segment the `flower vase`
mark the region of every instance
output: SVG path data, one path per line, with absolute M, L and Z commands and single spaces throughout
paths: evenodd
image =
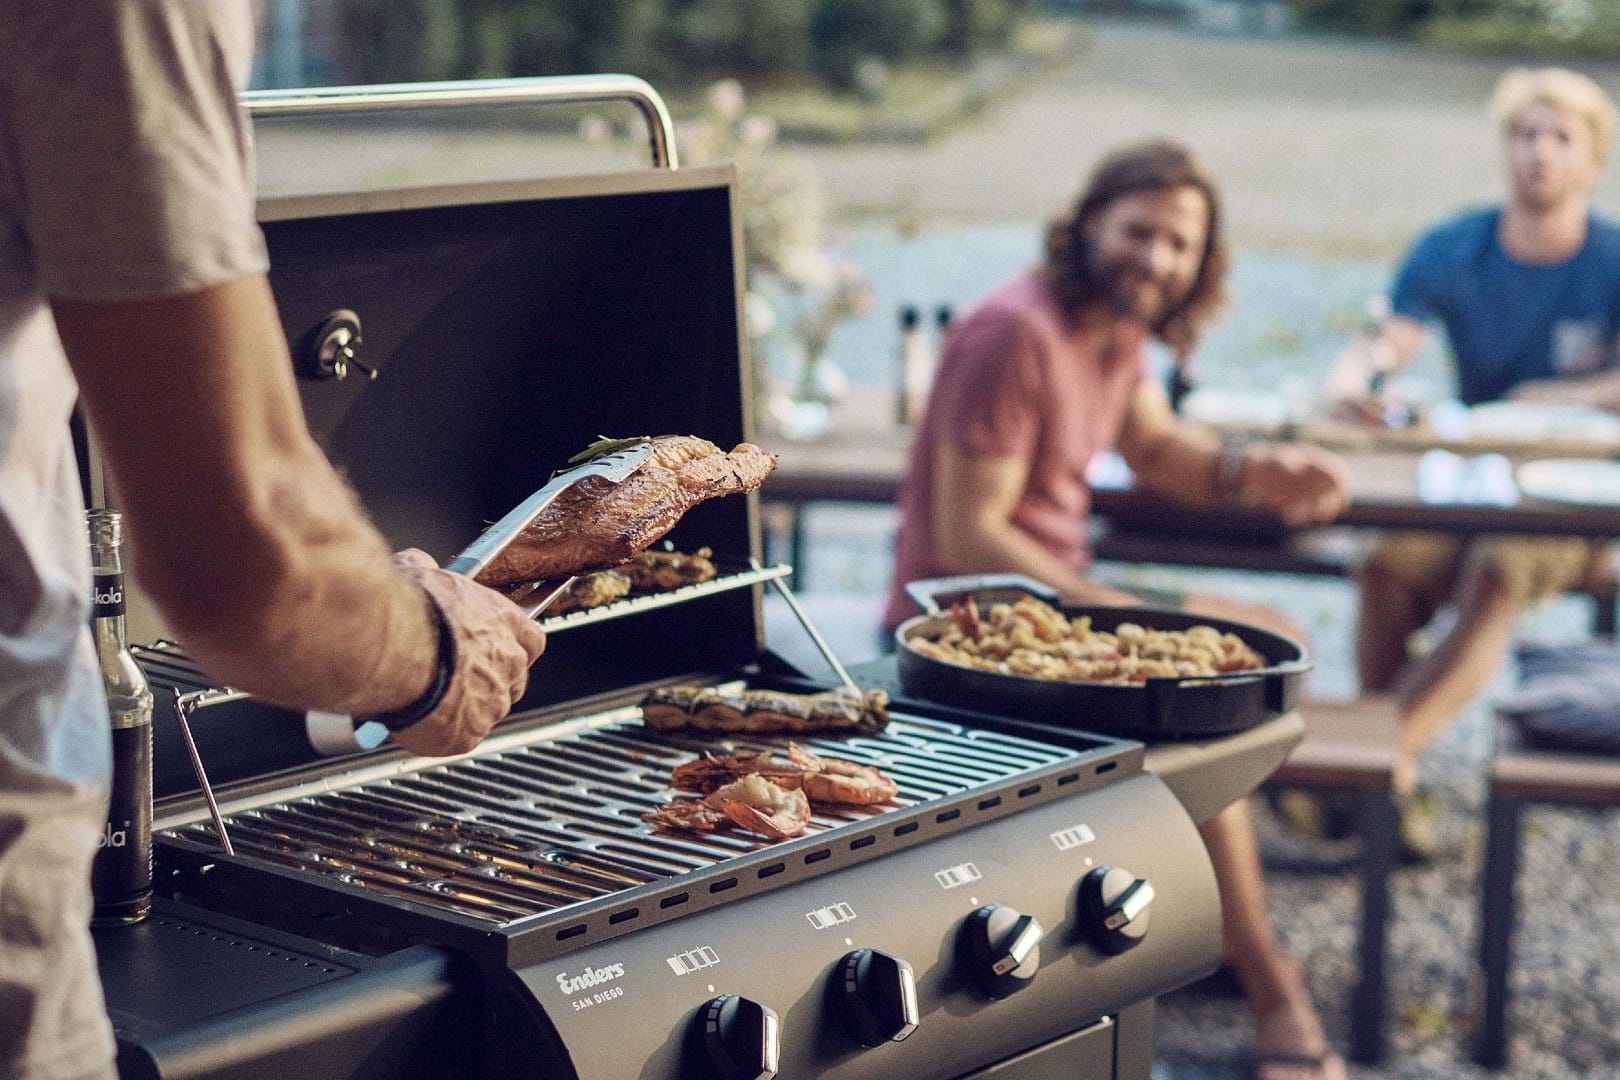
M 820 353 L 805 350 L 798 367 L 798 375 L 771 395 L 768 410 L 775 429 L 787 440 L 799 442 L 815 441 L 825 435 L 834 425 L 834 407 L 847 396 L 850 384 L 848 377 L 838 365 Z

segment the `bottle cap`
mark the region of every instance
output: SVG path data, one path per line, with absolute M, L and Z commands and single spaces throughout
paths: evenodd
M 903 330 L 909 330 L 916 329 L 920 323 L 921 315 L 919 309 L 913 305 L 905 305 L 900 308 L 900 325 Z
M 91 542 L 109 544 L 116 546 L 122 543 L 121 513 L 107 508 L 91 508 L 85 514 Z
M 951 305 L 945 304 L 941 304 L 936 309 L 935 315 L 937 327 L 941 329 L 945 328 L 951 320 L 954 313 Z

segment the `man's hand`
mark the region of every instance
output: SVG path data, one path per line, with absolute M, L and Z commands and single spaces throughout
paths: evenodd
M 473 750 L 524 693 L 529 667 L 545 648 L 545 633 L 509 599 L 465 576 L 444 571 L 427 553 L 412 549 L 394 555 L 395 566 L 426 588 L 441 606 L 456 636 L 457 665 L 449 690 L 440 706 L 418 723 L 394 734 L 394 741 L 412 753 L 434 756 L 455 755 Z
M 1249 447 L 1243 459 L 1239 480 L 1239 499 L 1244 503 L 1274 510 L 1289 525 L 1317 524 L 1333 520 L 1348 507 L 1349 501 L 1347 470 L 1340 458 L 1316 446 L 1296 444 L 1256 444 Z

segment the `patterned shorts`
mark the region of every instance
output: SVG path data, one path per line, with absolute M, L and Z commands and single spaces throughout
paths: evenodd
M 1369 558 L 1368 568 L 1404 583 L 1430 610 L 1438 609 L 1450 599 L 1465 568 L 1473 561 L 1490 565 L 1501 577 L 1520 609 L 1572 590 L 1597 586 L 1614 579 L 1615 550 L 1608 541 L 1576 538 L 1512 535 L 1472 540 L 1434 533 L 1404 532 L 1387 536 Z

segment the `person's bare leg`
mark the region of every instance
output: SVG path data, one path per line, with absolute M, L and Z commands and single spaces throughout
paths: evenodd
M 1251 1013 L 1255 1031 L 1256 1076 L 1263 1080 L 1341 1080 L 1346 1076 L 1343 1060 L 1332 1054 L 1297 961 L 1283 950 L 1272 932 L 1268 916 L 1260 859 L 1246 800 L 1234 803 L 1200 828 L 1213 864 L 1222 903 L 1223 960 L 1235 973 Z M 1303 1060 L 1319 1057 L 1323 1063 L 1320 1069 L 1281 1060 L 1288 1057 Z
M 1411 635 L 1424 626 L 1435 613 L 1415 595 L 1413 587 L 1372 562 L 1365 566 L 1358 575 L 1359 608 L 1356 639 L 1356 658 L 1359 683 L 1363 693 L 1387 692 L 1392 688 L 1408 662 L 1407 645 Z
M 1399 754 L 1394 780 L 1395 791 L 1405 793 L 1413 790 L 1417 758 L 1483 690 L 1507 654 L 1519 606 L 1497 570 L 1486 560 L 1473 560 L 1466 566 L 1456 592 L 1456 623 L 1436 648 L 1400 680 L 1401 708 Z

